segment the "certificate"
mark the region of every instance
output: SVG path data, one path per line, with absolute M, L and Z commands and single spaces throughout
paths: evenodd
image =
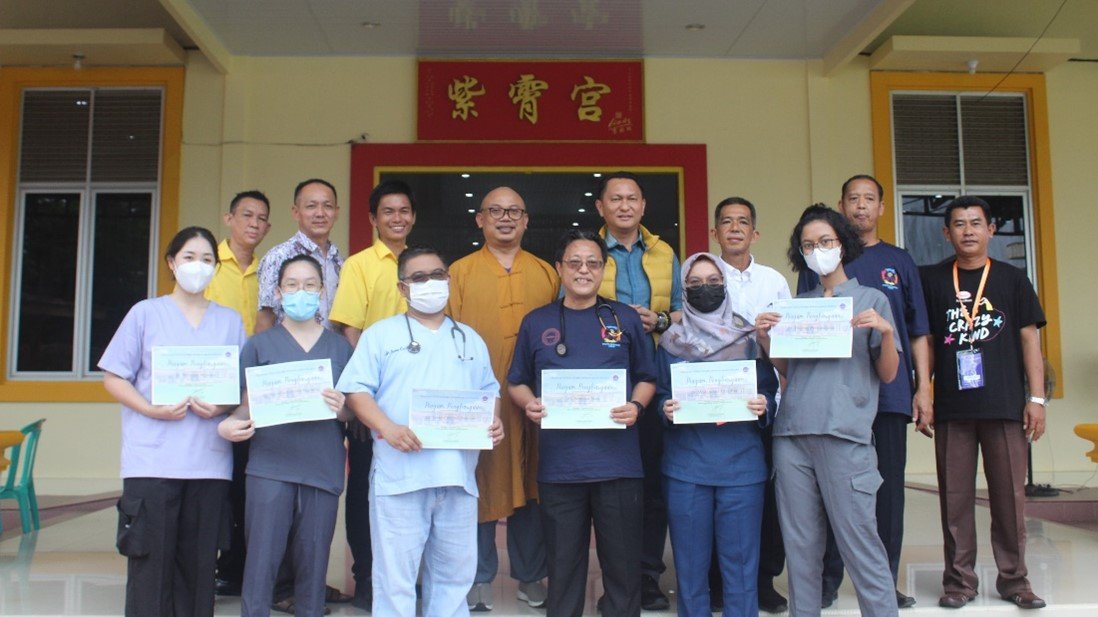
M 625 369 L 573 369 L 569 370 L 543 370 L 541 387 L 542 393 L 541 399 L 547 415 L 541 420 L 542 429 L 625 429 L 625 425 L 615 422 L 611 419 L 610 410 L 627 402 Z
M 239 349 L 236 345 L 224 346 L 156 346 L 152 347 L 151 396 L 153 405 L 175 405 L 190 397 L 196 398 L 211 404 L 240 404 L 239 361 Z
M 322 390 L 334 387 L 330 358 L 298 361 L 245 368 L 249 409 L 256 428 L 269 427 L 288 423 L 335 419 L 336 415 L 323 399 Z
M 494 419 L 496 395 L 477 390 L 447 390 L 413 389 L 408 425 L 425 449 L 491 450 L 493 446 L 488 431 Z
M 781 314 L 781 321 L 771 329 L 770 356 L 776 358 L 850 358 L 852 353 L 852 324 L 853 299 L 848 297 L 810 298 L 776 300 L 773 305 L 773 310 Z
M 747 407 L 747 401 L 757 395 L 756 365 L 753 361 L 730 361 L 681 363 L 671 364 L 672 396 L 681 405 L 674 415 L 674 424 L 691 424 L 725 422 L 753 421 L 758 419 Z

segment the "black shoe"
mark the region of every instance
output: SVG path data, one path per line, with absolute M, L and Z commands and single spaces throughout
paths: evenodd
M 222 596 L 240 596 L 242 591 L 241 583 L 233 582 L 221 579 L 215 579 L 215 595 Z
M 369 612 L 372 612 L 372 584 L 368 582 L 361 585 L 356 585 L 355 593 L 350 603 L 355 608 Z
M 821 601 L 821 609 L 827 609 L 833 605 L 837 598 L 837 591 L 828 591 L 826 590 L 822 592 Z
M 788 600 L 771 586 L 769 587 L 760 587 L 758 591 L 758 602 L 759 610 L 770 613 L 781 613 L 788 610 Z
M 641 598 L 641 605 L 642 609 L 652 611 L 669 609 L 670 604 L 666 595 L 660 590 L 658 582 L 655 578 L 647 575 L 642 575 Z
M 897 606 L 901 609 L 911 608 L 916 604 L 916 600 L 912 597 L 904 594 L 897 590 L 896 593 Z
M 719 613 L 723 612 L 723 597 L 710 594 L 710 613 Z

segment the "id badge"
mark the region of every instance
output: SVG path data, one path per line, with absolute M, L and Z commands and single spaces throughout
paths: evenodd
M 956 356 L 957 361 L 958 389 L 963 390 L 980 388 L 985 385 L 982 356 L 981 350 L 971 349 L 958 352 Z

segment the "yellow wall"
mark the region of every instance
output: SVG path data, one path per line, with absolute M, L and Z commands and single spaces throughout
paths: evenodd
M 305 177 L 322 176 L 334 182 L 346 209 L 349 172 L 349 141 L 365 133 L 375 142 L 411 142 L 415 135 L 416 60 L 411 57 L 359 58 L 235 58 L 231 75 L 218 74 L 196 51 L 188 59 L 185 94 L 181 183 L 181 225 L 200 224 L 219 229 L 221 213 L 235 191 L 259 187 L 273 199 L 272 228 L 263 249 L 287 238 L 295 228 L 289 214 L 294 184 Z M 650 143 L 705 143 L 708 147 L 710 203 L 737 193 L 759 205 L 761 240 L 755 252 L 760 261 L 785 270 L 784 246 L 801 209 L 816 200 L 835 204 L 840 183 L 854 173 L 873 172 L 868 70 L 865 58 L 859 58 L 830 78 L 822 77 L 819 62 L 646 59 L 646 132 Z M 1049 318 L 1087 325 L 1085 314 L 1098 300 L 1089 253 L 1096 222 L 1094 169 L 1098 169 L 1098 126 L 1088 114 L 1098 96 L 1098 64 L 1068 64 L 1047 75 L 1062 315 Z M 38 472 L 45 477 L 111 477 L 117 474 L 119 424 L 115 407 L 108 405 L 0 405 L 2 426 L 41 416 L 49 417 Z M 1063 355 L 1068 391 L 1050 410 L 1050 437 L 1035 448 L 1038 472 L 1093 469 L 1081 456 L 1085 445 L 1070 432 L 1073 425 L 1095 415 L 1092 402 L 1098 399 L 1098 334 L 1093 327 L 1064 328 Z M 933 458 L 929 439 L 912 436 L 909 473 L 933 473 Z M 340 247 L 347 246 L 347 213 L 345 208 L 332 237 Z

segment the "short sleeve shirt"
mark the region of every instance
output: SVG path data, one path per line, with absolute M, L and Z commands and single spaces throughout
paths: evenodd
M 141 301 L 132 307 L 113 336 L 98 364 L 99 368 L 129 381 L 146 400 L 151 400 L 152 347 L 158 346 L 244 345 L 245 339 L 242 321 L 235 311 L 210 302 L 197 328 L 191 325 L 170 295 Z M 145 477 L 182 479 L 232 479 L 232 445 L 217 434 L 217 427 L 222 418 L 203 418 L 188 410 L 183 420 L 173 421 L 151 418 L 122 405 L 122 422 L 121 478 Z
M 911 338 L 916 338 L 929 334 L 929 327 L 921 280 L 918 269 L 913 259 L 905 250 L 882 241 L 865 248 L 863 254 L 843 267 L 847 276 L 858 280 L 860 284 L 878 289 L 886 295 L 895 320 L 895 326 L 899 340 L 905 342 L 896 379 L 889 383 L 881 383 L 878 407 L 879 412 L 899 413 L 911 416 L 914 390 L 914 369 L 909 342 Z M 804 292 L 820 284 L 816 274 L 808 270 L 803 270 L 798 281 L 798 292 Z
M 259 285 L 259 307 L 273 309 L 277 322 L 282 320 L 283 312 L 276 294 L 278 283 L 278 273 L 282 263 L 291 257 L 304 254 L 312 256 L 322 265 L 323 287 L 320 299 L 320 307 L 314 319 L 329 329 L 334 328 L 328 318 L 338 288 L 343 259 L 334 243 L 329 242 L 327 251 L 321 251 L 320 247 L 299 230 L 295 235 L 288 240 L 272 248 L 261 260 L 258 273 Z
M 565 309 L 559 301 L 534 310 L 525 317 L 519 331 L 514 355 L 507 379 L 509 383 L 529 386 L 536 396 L 541 396 L 541 371 L 548 369 L 627 369 L 626 396 L 630 395 L 636 382 L 656 382 L 654 357 L 638 314 L 628 305 L 613 300 L 582 310 Z M 634 424 L 624 429 L 567 430 L 545 429 L 539 430 L 539 458 L 538 481 L 564 483 L 643 477 L 637 428 Z M 603 341 L 599 316 L 609 327 L 615 327 L 615 314 L 623 335 L 618 343 Z M 565 343 L 568 353 L 562 357 L 555 351 L 559 342 Z
M 879 380 L 874 364 L 881 351 L 881 334 L 875 329 L 854 327 L 851 358 L 791 359 L 787 361 L 787 385 L 777 412 L 773 432 L 773 436 L 828 435 L 864 444 L 872 443 L 872 426 L 878 410 Z M 851 298 L 853 315 L 872 307 L 891 323 L 895 324 L 889 304 L 882 291 L 859 285 L 857 279 L 851 279 L 835 287 L 834 297 Z M 797 297 L 818 298 L 823 296 L 822 285 Z M 897 351 L 903 349 L 895 329 L 893 335 Z
M 338 495 L 343 491 L 346 454 L 344 443 L 343 423 L 336 420 L 333 415 L 331 420 L 301 422 L 258 428 L 250 442 L 247 474 L 268 479 L 310 486 Z M 338 380 L 351 356 L 352 348 L 344 338 L 326 329 L 307 353 L 281 324 L 250 338 L 241 351 L 241 383 L 246 384 L 246 368 L 299 361 L 330 359 L 333 381 Z
M 1023 271 L 1006 262 L 992 260 L 985 289 L 971 331 L 958 303 L 958 295 L 953 285 L 952 270 L 955 258 L 943 263 L 922 268 L 922 274 L 928 309 L 934 358 L 934 395 L 935 419 L 938 423 L 953 420 L 1022 420 L 1026 401 L 1021 329 L 1029 326 L 1044 327 L 1046 319 L 1032 285 Z M 970 348 L 981 352 L 985 383 L 984 387 L 962 390 L 958 389 L 957 354 Z M 982 268 L 973 270 L 959 269 L 958 278 L 966 307 L 971 315 L 982 272 Z
M 258 272 L 259 258 L 253 258 L 248 267 L 242 270 L 226 239 L 218 245 L 219 262 L 212 281 L 205 291 L 205 297 L 221 305 L 234 310 L 240 315 L 244 324 L 246 334 L 250 337 L 254 332 L 255 322 L 258 309 Z
M 447 390 L 478 390 L 493 397 L 498 397 L 500 386 L 493 374 L 487 347 L 474 330 L 448 318 L 434 331 L 414 319 L 402 314 L 379 321 L 365 330 L 336 388 L 345 393 L 363 392 L 371 395 L 385 414 L 398 425 L 408 425 L 413 387 Z M 433 449 L 409 453 L 400 452 L 383 440 L 375 439 L 373 447 L 373 473 L 370 487 L 379 495 L 395 495 L 434 487 L 459 486 L 472 496 L 478 496 L 475 472 L 479 451 L 469 450 Z M 412 353 L 408 347 L 413 337 L 419 345 L 419 353 Z
M 404 312 L 407 308 L 406 302 L 398 290 L 397 256 L 381 241 L 375 241 L 373 245 L 353 255 L 346 261 L 340 274 L 340 280 L 329 317 L 330 321 L 363 330 L 379 320 Z

